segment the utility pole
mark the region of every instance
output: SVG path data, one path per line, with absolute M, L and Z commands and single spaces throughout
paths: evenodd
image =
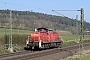
M 17 10 L 17 13 L 16 20 L 17 18 L 16 22 L 16 26 L 18 30 L 18 34 L 19 34 L 19 30 L 18 23 L 18 17 L 19 15 Z
M 78 43 L 79 43 L 78 38 L 78 15 L 76 15 L 76 37 L 75 42 Z
M 81 25 L 80 30 L 80 50 L 83 51 L 83 45 L 84 33 L 84 11 L 82 7 L 81 10 L 81 20 L 80 27 Z
M 10 9 L 10 31 L 9 42 L 9 48 L 10 52 L 13 52 L 12 41 L 12 11 Z

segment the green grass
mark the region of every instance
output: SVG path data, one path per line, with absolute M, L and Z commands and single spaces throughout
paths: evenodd
M 80 60 L 80 58 L 70 58 L 67 60 Z
M 83 55 L 77 58 L 70 58 L 67 60 L 90 60 L 90 53 L 87 55 Z
M 69 41 L 67 40 L 72 40 L 76 39 L 76 36 L 72 34 L 68 35 L 70 34 L 66 35 L 61 35 L 63 39 L 64 40 Z
M 77 43 L 75 42 L 76 38 L 76 34 L 72 34 L 69 32 L 65 32 L 67 31 L 63 32 L 63 30 L 61 33 L 60 31 L 61 39 L 62 41 L 63 39 L 64 45 L 73 44 Z M 90 42 L 90 35 L 84 35 L 84 40 L 83 38 L 84 42 Z M 78 35 L 77 38 L 78 41 L 80 41 L 80 35 Z
M 75 40 L 76 39 L 76 34 L 72 34 L 68 32 L 60 32 L 60 35 L 62 39 L 67 41 L 70 40 Z M 84 35 L 84 40 L 90 40 L 90 35 Z M 79 39 L 80 39 L 80 35 L 77 36 L 78 38 Z
M 74 35 L 69 35 L 67 36 L 63 36 L 63 39 L 64 45 L 73 44 L 77 43 L 75 42 L 76 38 L 76 36 Z M 90 42 L 90 35 L 85 35 L 83 41 L 86 42 Z M 78 37 L 77 41 L 79 42 L 80 40 L 80 35 L 78 35 Z
M 10 53 L 10 51 L 6 49 L 0 49 L 0 54 L 9 53 Z
M 90 40 L 90 35 L 85 35 L 84 38 L 84 40 Z
M 61 31 L 60 33 L 61 39 L 65 40 L 66 41 L 71 40 L 75 40 L 76 39 L 76 35 L 71 33 L 67 31 L 63 32 L 65 31 Z
M 16 42 L 19 38 L 21 41 L 20 37 L 22 37 L 23 35 L 22 41 L 24 39 L 24 35 L 25 36 L 29 35 L 31 31 L 29 30 L 22 30 L 16 29 L 12 29 L 12 33 L 14 36 L 13 37 L 17 36 L 18 38 L 16 40 L 14 39 Z M 5 44 L 2 42 L 6 42 L 5 41 L 10 39 L 8 37 L 7 40 L 5 35 L 9 35 L 10 33 L 10 29 L 0 28 L 0 44 Z
M 12 33 L 15 34 L 29 34 L 30 32 L 30 30 L 22 30 L 16 29 L 12 29 Z M 0 28 L 0 34 L 10 34 L 10 29 Z

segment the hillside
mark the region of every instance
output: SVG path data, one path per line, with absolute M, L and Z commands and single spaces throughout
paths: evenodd
M 70 19 L 72 18 L 58 16 L 45 14 L 43 13 L 36 12 L 24 11 L 18 11 L 14 10 L 12 13 L 12 19 L 13 23 L 11 24 L 13 24 L 13 28 L 16 29 L 26 29 L 33 30 L 34 28 L 43 27 L 47 27 L 51 28 L 55 30 L 65 30 L 69 31 L 73 33 L 75 33 L 76 29 L 76 20 Z M 10 10 L 6 9 L 8 10 L 0 10 L 0 27 L 9 28 L 10 27 L 9 23 L 10 19 Z M 90 30 L 90 23 L 86 22 L 84 22 L 84 30 Z M 79 26 L 80 28 L 80 21 L 78 21 Z

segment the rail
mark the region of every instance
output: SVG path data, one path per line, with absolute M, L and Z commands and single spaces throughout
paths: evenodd
M 20 60 L 18 59 L 23 60 L 25 60 L 28 59 L 26 60 L 30 59 L 34 59 L 39 57 L 43 57 L 44 56 L 53 54 L 57 53 L 61 53 L 60 57 L 61 56 L 60 58 L 67 58 L 65 57 L 70 56 L 79 51 L 79 44 L 75 44 L 71 45 L 63 46 L 62 48 L 58 48 L 50 49 L 39 51 L 25 51 L 13 53 L 0 55 L 0 60 Z M 84 43 L 85 48 L 88 46 L 90 49 L 90 43 Z

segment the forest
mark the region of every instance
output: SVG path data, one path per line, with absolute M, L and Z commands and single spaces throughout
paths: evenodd
M 59 30 L 70 31 L 72 33 L 76 33 L 76 26 L 77 28 L 76 21 L 78 24 L 78 31 L 80 31 L 80 20 L 78 20 L 67 17 L 58 16 L 46 14 L 37 12 L 29 11 L 21 11 L 13 10 L 12 13 L 12 28 L 15 29 L 24 29 L 33 30 L 35 28 L 42 27 L 46 27 L 50 28 L 54 30 Z M 10 28 L 10 10 L 8 9 L 6 10 L 0 10 L 0 28 L 8 28 L 6 29 Z M 84 22 L 84 31 L 88 31 L 89 30 L 90 32 L 90 23 L 89 23 L 85 21 Z

